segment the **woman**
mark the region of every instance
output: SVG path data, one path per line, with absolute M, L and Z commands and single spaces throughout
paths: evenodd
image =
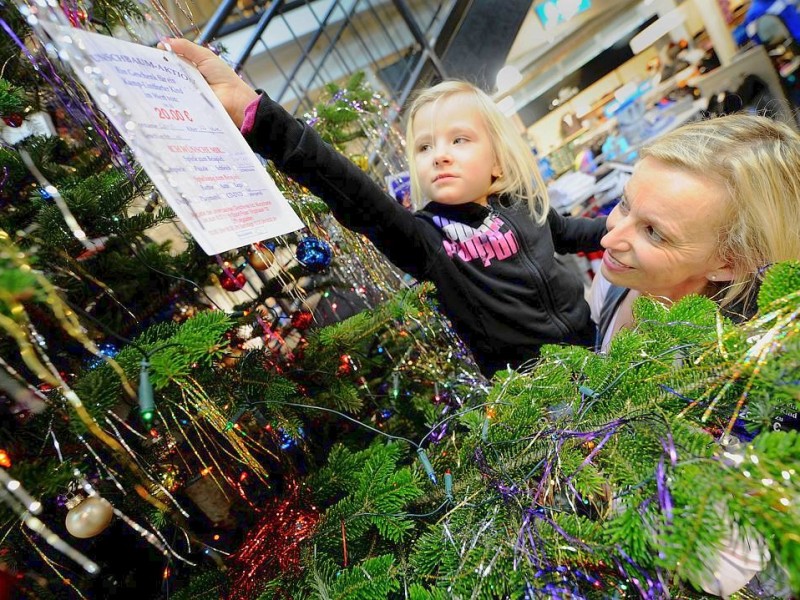
M 598 326 L 598 349 L 605 352 L 617 331 L 633 324 L 632 304 L 637 296 L 648 296 L 670 304 L 689 294 L 701 294 L 715 299 L 724 314 L 739 322 L 754 315 L 761 271 L 774 262 L 800 259 L 800 136 L 788 126 L 757 115 L 730 115 L 687 125 L 663 136 L 644 148 L 619 204 L 614 208 L 607 221 L 608 232 L 600 241 L 605 250 L 600 272 L 594 279 L 589 301 L 593 319 Z M 767 551 L 755 540 L 745 538 L 732 529 L 717 556 L 707 562 L 708 571 L 700 579 L 704 591 L 726 597 L 746 585 L 770 558 Z
M 693 293 L 715 298 L 725 315 L 739 321 L 753 316 L 761 271 L 775 262 L 800 259 L 800 136 L 787 125 L 754 115 L 731 115 L 685 125 L 646 146 L 620 201 L 607 220 L 608 233 L 600 240 L 605 251 L 600 272 L 594 280 L 590 297 L 593 319 L 598 325 L 598 347 L 603 352 L 616 332 L 632 324 L 631 304 L 640 294 L 671 302 Z

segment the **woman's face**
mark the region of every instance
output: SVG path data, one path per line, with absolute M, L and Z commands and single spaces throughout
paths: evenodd
M 710 281 L 724 281 L 732 279 L 732 274 L 717 254 L 726 203 L 726 191 L 723 186 L 647 157 L 639 163 L 625 189 L 623 198 L 608 217 L 608 232 L 600 242 L 605 249 L 601 269 L 603 274 L 612 284 L 636 290 L 645 295 L 676 300 L 690 293 L 702 293 Z

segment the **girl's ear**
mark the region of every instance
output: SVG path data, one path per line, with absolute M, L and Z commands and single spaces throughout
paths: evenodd
M 502 168 L 497 164 L 495 164 L 492 169 L 491 175 L 495 178 L 499 178 L 502 177 Z

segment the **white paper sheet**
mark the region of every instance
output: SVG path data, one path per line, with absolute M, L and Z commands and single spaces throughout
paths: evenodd
M 215 254 L 297 230 L 304 226 L 247 144 L 204 79 L 193 66 L 171 53 L 93 33 L 44 22 L 43 26 L 63 57 L 67 56 L 78 78 L 121 135 L 158 190 L 206 253 Z

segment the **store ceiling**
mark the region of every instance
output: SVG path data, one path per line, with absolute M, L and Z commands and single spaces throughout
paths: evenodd
M 604 50 L 629 34 L 655 12 L 651 4 L 638 0 L 595 0 L 592 7 L 574 17 L 568 22 L 557 25 L 549 30 L 545 30 L 534 10 L 530 11 L 522 25 L 508 56 L 507 63 L 517 67 L 523 75 L 522 81 L 506 93 L 498 95 L 497 100 L 508 93 L 512 95 L 518 108 L 528 103 Z
M 534 9 L 532 9 L 524 21 L 509 54 L 508 60 L 522 70 L 533 70 L 538 63 L 545 63 L 553 60 L 553 54 L 558 55 L 555 60 L 560 60 L 562 55 L 569 52 L 571 47 L 602 32 L 616 14 L 637 4 L 641 0 L 600 0 L 594 2 L 593 6 L 564 23 L 559 24 L 548 30 L 544 29 Z
M 535 0 L 522 23 L 508 55 L 506 63 L 516 66 L 523 75 L 522 81 L 507 93 L 513 95 L 516 109 L 520 109 L 566 78 L 594 57 L 633 30 L 655 12 L 653 5 L 658 4 L 661 0 L 592 0 L 592 6 L 568 21 L 546 30 L 542 25 L 534 9 L 541 0 Z M 211 17 L 220 0 L 194 0 L 192 4 L 194 21 L 201 24 Z M 237 0 L 240 6 L 263 5 L 265 0 Z M 179 23 L 184 15 L 176 9 L 170 12 L 172 18 Z M 169 0 L 170 6 L 177 5 L 176 0 Z M 372 4 L 381 5 L 382 1 L 372 0 Z M 226 46 L 235 46 L 232 42 L 226 40 Z M 499 6 L 505 0 L 494 0 Z

